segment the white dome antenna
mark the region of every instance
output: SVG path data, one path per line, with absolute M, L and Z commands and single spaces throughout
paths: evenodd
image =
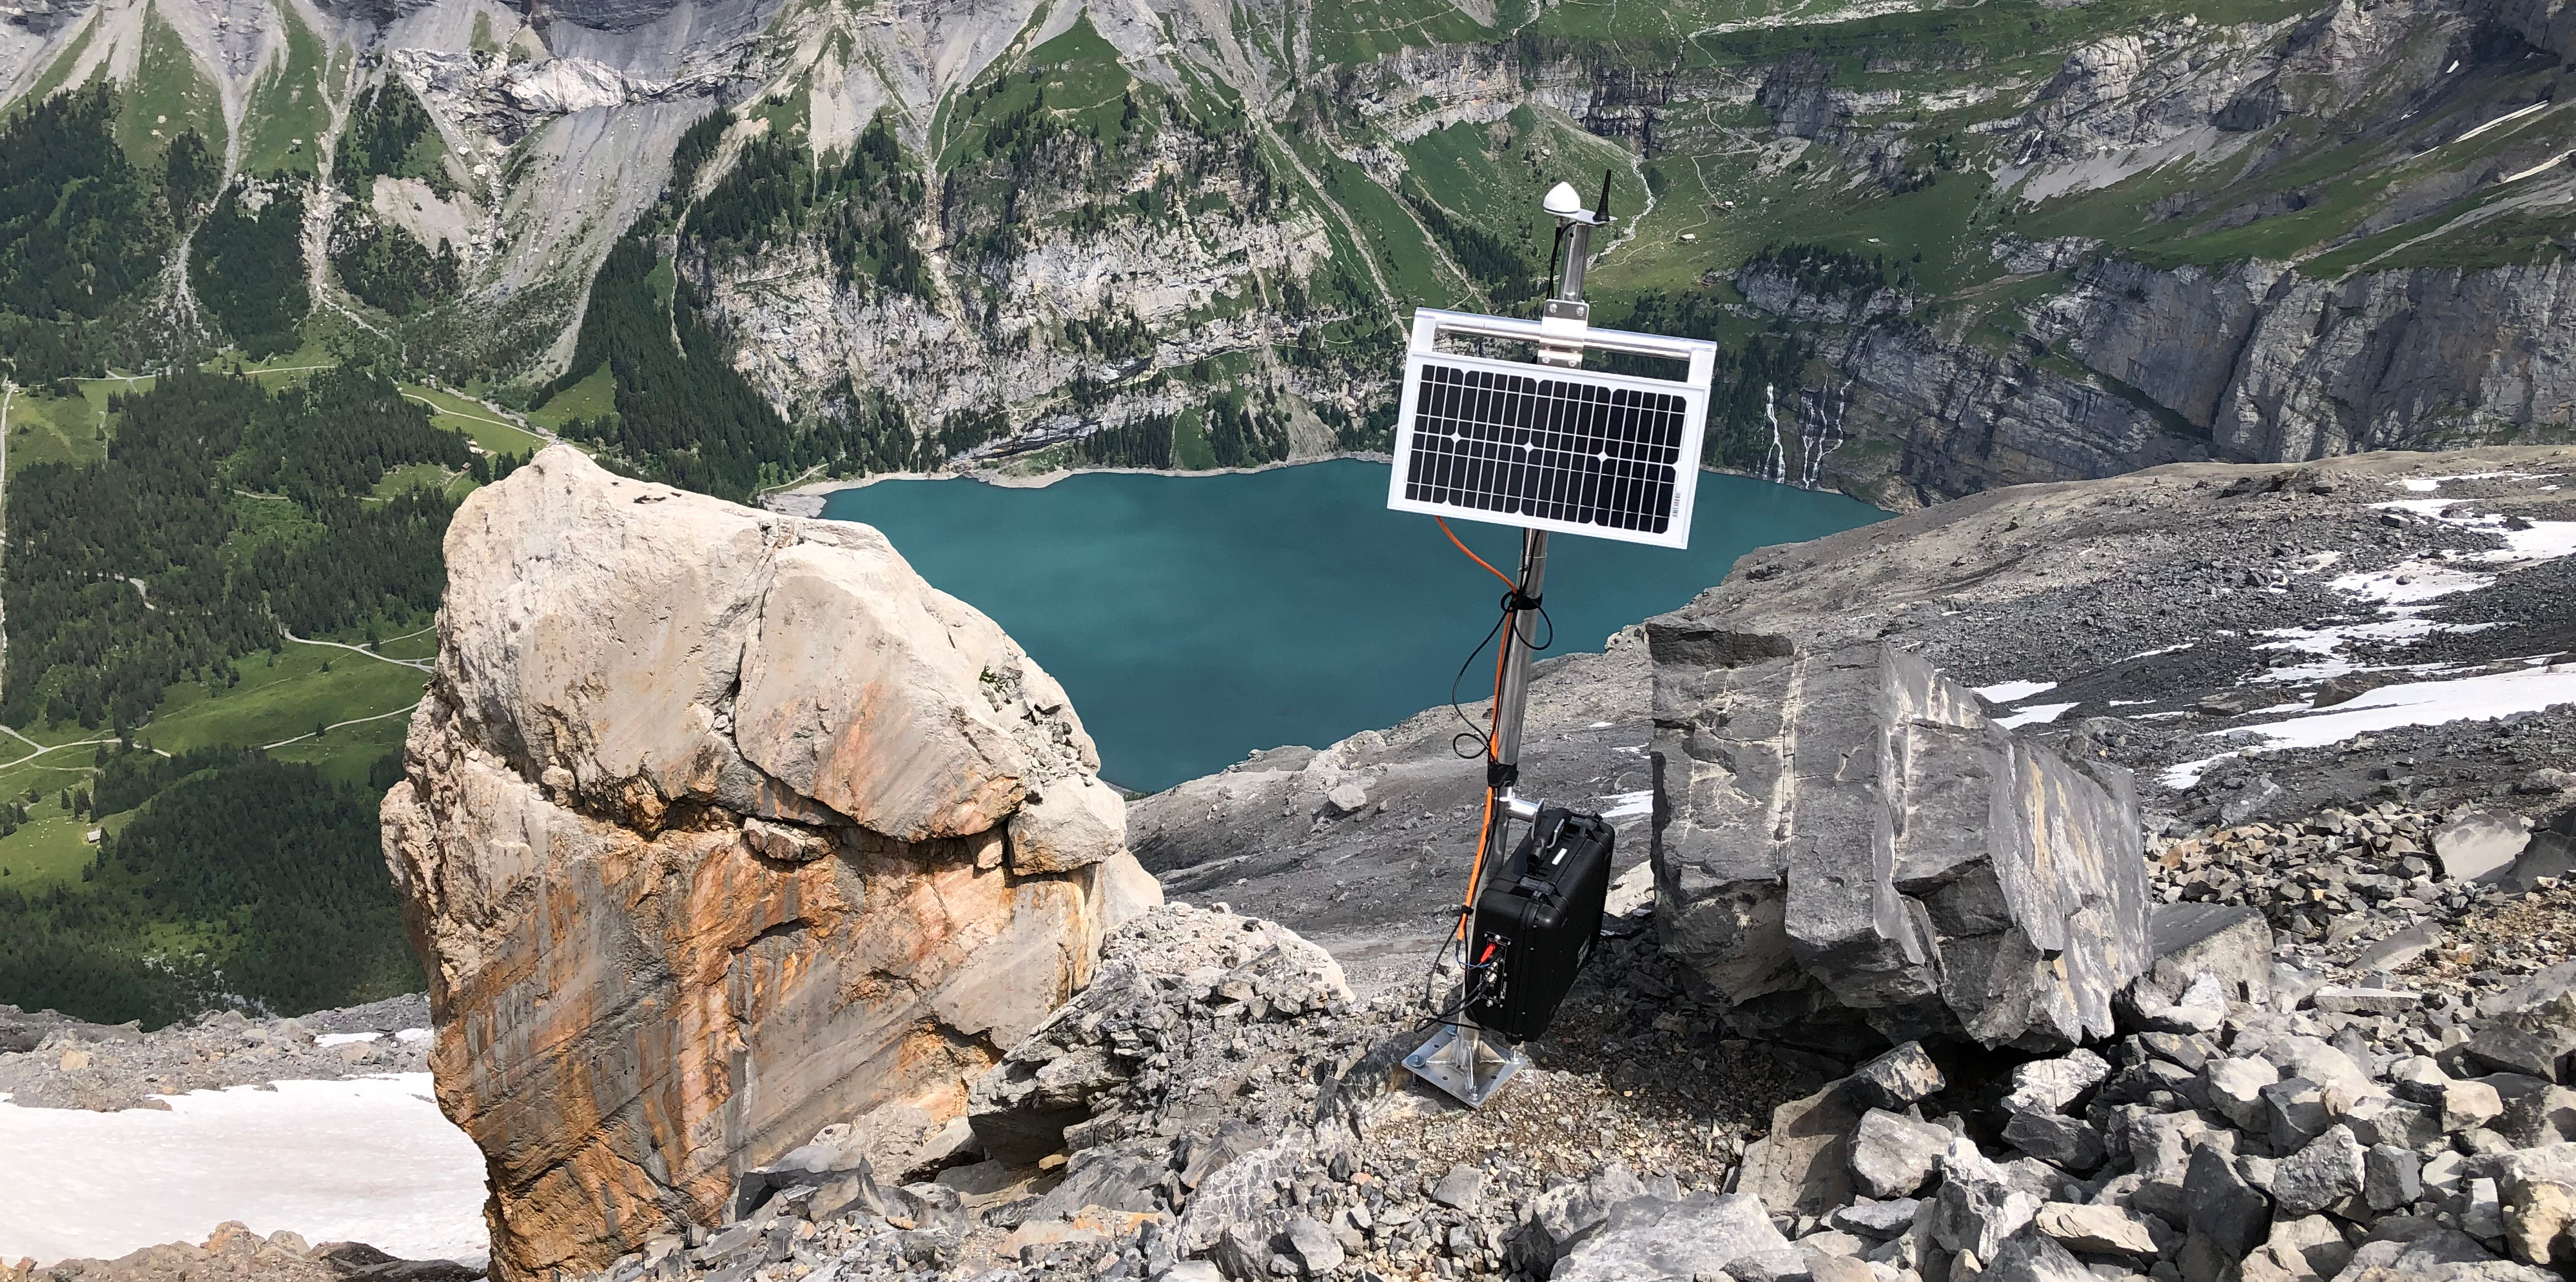
M 1579 193 L 1568 182 L 1559 182 L 1546 195 L 1543 201 L 1543 208 L 1547 213 L 1560 217 L 1571 217 L 1584 212 Z

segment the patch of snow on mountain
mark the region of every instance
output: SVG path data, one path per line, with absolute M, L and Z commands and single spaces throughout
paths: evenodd
M 2196 786 L 2204 773 L 2217 763 L 2241 756 L 2242 751 L 2228 751 L 2208 757 L 2176 764 L 2167 768 L 2159 774 L 2159 780 L 2165 786 L 2176 791 L 2184 791 Z
M 2344 656 L 2345 647 L 2356 642 L 2405 647 L 2436 633 L 2471 633 L 2504 626 L 2500 623 L 2444 624 L 2414 616 L 2406 607 L 2392 610 L 2400 616 L 2373 622 L 2265 630 L 2255 635 L 2275 638 L 2252 647 L 2259 651 L 2283 651 L 2314 656 L 2310 661 L 2269 668 L 2239 684 L 2303 684 L 2363 671 L 2404 671 L 2431 673 L 2445 670 L 2445 664 L 2366 666 Z
M 2008 681 L 1974 689 L 1970 692 L 1996 705 L 2007 705 L 2054 689 L 2058 682 Z
M 2433 477 L 2403 478 L 2396 482 L 2411 492 L 2430 493 L 2437 491 L 2446 482 L 2498 479 L 2517 482 L 2544 479 L 2542 474 L 2505 472 L 2486 472 Z
M 2399 500 L 2371 505 L 2376 508 L 2406 511 L 2421 518 L 2463 529 L 2475 530 L 2501 537 L 2507 546 L 2470 558 L 2492 564 L 2528 564 L 2562 558 L 2576 553 L 2576 521 L 2527 521 L 2496 514 L 2445 515 L 2446 511 L 2461 504 L 2459 500 L 2429 499 L 2425 500 Z
M 2440 724 L 2460 720 L 2490 720 L 2576 701 L 2576 666 L 2560 665 L 2458 678 L 2402 683 L 2379 687 L 2324 712 L 2218 732 L 2222 734 L 2253 736 L 2264 749 L 2315 747 L 2341 742 L 2354 736 L 2404 726 Z
M 2139 652 L 2128 656 L 2120 661 L 2124 663 L 2189 650 L 2195 647 L 2196 642 L 2185 642 Z
M 2042 704 L 2020 710 L 2014 715 L 1999 719 L 1996 724 L 2007 729 L 2026 725 L 2053 723 L 2065 712 L 2077 706 L 2077 703 Z
M 368 1243 L 400 1257 L 480 1263 L 488 1256 L 483 1158 L 468 1137 L 440 1114 L 427 1072 L 335 1081 L 296 1081 L 164 1097 L 170 1108 L 100 1112 L 16 1107 L 0 1095 L 0 1170 L 13 1174 L 0 1205 L 0 1259 L 113 1258 L 151 1244 L 203 1240 L 219 1223 L 238 1219 L 262 1234 L 290 1228 L 312 1242 L 348 1240 Z
M 2407 605 L 2485 588 L 2494 582 L 2491 576 L 2455 569 L 2445 564 L 2418 558 L 2402 562 L 2383 570 L 2342 575 L 2329 582 L 2334 590 L 2386 605 Z

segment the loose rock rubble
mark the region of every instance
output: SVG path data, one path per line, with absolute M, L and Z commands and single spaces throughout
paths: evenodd
M 289 1080 L 315 1080 L 427 1071 L 429 1013 L 425 996 L 417 994 L 369 1005 L 255 1022 L 234 1011 L 213 1012 L 189 1023 L 145 1033 L 136 1025 L 104 1026 L 22 1015 L 9 1007 L 0 1021 L 42 1026 L 43 1030 L 24 1051 L 0 1053 L 0 1091 L 16 1106 L 106 1110 L 168 1107 L 153 1096 Z
M 2371 807 L 2167 844 L 2157 855 L 2152 957 L 2115 1004 L 2115 1036 L 2044 1058 L 1961 1043 L 1906 1043 L 1856 1064 L 1735 1038 L 1650 937 L 1610 939 L 1523 1074 L 1480 1112 L 1462 1112 L 1410 1083 L 1394 1064 L 1425 1032 L 1419 996 L 1350 997 L 1330 959 L 1274 923 L 1171 904 L 1112 936 L 1096 984 L 1015 1049 L 976 1088 L 972 1119 L 989 1157 L 898 1188 L 878 1181 L 855 1152 L 748 1179 L 741 1220 L 711 1234 L 667 1239 L 603 1275 L 610 1278 L 1355 1279 L 1497 1278 L 1965 1282 L 1975 1279 L 2539 1280 L 2576 1261 L 2576 963 L 2454 975 L 2492 919 L 2576 908 L 2576 888 L 2547 879 L 2531 894 L 2442 875 L 2438 862 L 2391 885 L 2363 880 L 2439 844 L 2443 817 Z M 2273 925 L 2321 902 L 2364 924 L 2311 943 Z M 2270 891 L 2320 882 L 2320 869 L 2345 872 L 2332 901 Z
M 600 1276 L 607 1278 L 880 1278 L 1543 1277 L 1592 1239 L 1612 1208 L 1641 1197 L 1671 1204 L 1651 1232 L 1692 1238 L 1707 1213 L 1757 1223 L 1722 1192 L 1726 1172 L 1773 1104 L 1816 1087 L 1833 1063 L 1732 1038 L 1679 989 L 1680 976 L 1647 936 L 1608 939 L 1548 1036 L 1525 1047 L 1534 1061 L 1484 1110 L 1470 1113 L 1416 1085 L 1397 1063 L 1430 1032 L 1420 994 L 1354 998 L 1328 955 L 1272 922 L 1173 903 L 1126 925 L 1105 943 L 1100 977 L 978 1082 L 970 1112 L 983 1151 L 899 1187 L 842 1129 L 741 1181 L 735 1221 L 713 1232 L 663 1238 Z M 1628 1277 L 1620 1256 L 1605 1256 L 1575 1276 Z M 1617 1050 L 1617 1071 L 1603 1072 L 1601 1048 Z

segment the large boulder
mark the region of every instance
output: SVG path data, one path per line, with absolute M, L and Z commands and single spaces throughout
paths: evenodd
M 1850 1050 L 1877 1040 L 1963 1035 L 1986 1045 L 2048 1050 L 2113 1033 L 2112 997 L 2150 964 L 2146 873 L 2134 786 L 2125 769 L 2069 758 L 1994 724 L 1971 694 L 1911 654 L 1874 641 L 1816 648 L 1706 622 L 1687 611 L 1649 621 L 1658 797 L 1653 857 L 1663 944 L 1743 1033 Z
M 827 1127 L 894 1109 L 915 1123 L 959 1117 L 971 1083 L 1087 980 L 1104 932 L 1161 896 L 1125 851 L 1122 814 L 1064 692 L 988 618 L 926 585 L 878 532 L 863 526 L 785 518 L 609 473 L 561 446 L 463 503 L 445 539 L 448 582 L 435 672 L 410 728 L 403 777 L 382 804 L 385 848 L 431 988 L 438 1101 L 487 1155 L 495 1279 L 600 1269 L 661 1232 L 719 1220 L 738 1176 L 778 1160 Z

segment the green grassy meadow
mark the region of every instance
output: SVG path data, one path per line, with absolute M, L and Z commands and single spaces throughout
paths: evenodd
M 438 425 L 463 433 L 489 454 L 527 455 L 545 446 L 548 441 L 501 418 L 498 413 L 486 404 L 456 394 L 416 384 L 403 384 L 405 395 L 430 407 Z M 531 420 L 552 427 L 541 411 L 530 416 Z M 605 366 L 600 373 L 605 383 Z

